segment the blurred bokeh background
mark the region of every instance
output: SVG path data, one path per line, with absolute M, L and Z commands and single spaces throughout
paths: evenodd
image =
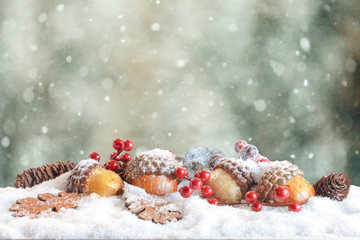
M 212 2 L 200 0 L 168 1 L 161 0 L 143 1 L 12 1 L 0 0 L 0 187 L 11 186 L 16 175 L 26 169 L 61 160 L 80 161 L 93 151 L 100 152 L 104 164 L 112 150 L 112 140 L 118 137 L 132 140 L 135 145 L 132 155 L 158 146 L 163 149 L 171 149 L 180 157 L 190 148 L 198 146 L 213 147 L 222 150 L 230 157 L 236 156 L 232 146 L 237 140 L 243 139 L 257 146 L 262 154 L 273 160 L 288 160 L 297 164 L 304 170 L 306 178 L 314 183 L 322 176 L 331 172 L 346 172 L 354 184 L 360 185 L 360 65 L 360 5 L 357 0 L 341 1 L 230 1 Z

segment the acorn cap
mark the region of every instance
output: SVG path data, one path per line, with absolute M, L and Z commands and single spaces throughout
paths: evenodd
M 255 184 L 254 175 L 251 164 L 253 164 L 249 161 L 245 161 L 237 159 L 231 158 L 224 158 L 224 159 L 220 161 L 215 165 L 214 170 L 218 169 L 218 168 L 222 169 L 228 173 L 236 182 L 237 184 L 240 188 L 242 193 L 244 194 Z
M 83 160 L 79 162 L 76 166 L 70 173 L 70 175 L 67 182 L 67 192 L 82 193 L 86 193 L 86 192 L 88 188 L 88 179 L 91 174 L 95 169 L 100 168 L 104 168 L 97 161 L 92 159 L 87 159 L 89 160 Z
M 284 186 L 294 177 L 299 176 L 303 176 L 303 171 L 298 168 L 298 166 L 291 163 L 285 160 L 286 161 L 280 161 L 272 162 L 273 166 L 265 172 L 259 182 L 256 190 L 258 194 L 259 201 L 266 203 L 274 203 L 275 201 L 273 197 L 273 190 L 279 186 Z
M 169 177 L 176 178 L 174 174 L 176 168 L 181 167 L 181 164 L 175 158 L 172 153 L 167 150 L 162 150 L 157 148 L 152 150 L 141 153 L 138 155 L 127 164 L 125 171 L 125 178 L 128 183 L 132 183 L 136 178 L 145 174 L 149 175 L 153 174 L 160 175 L 164 175 Z

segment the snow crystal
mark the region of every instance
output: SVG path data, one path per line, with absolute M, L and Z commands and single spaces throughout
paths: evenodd
M 66 62 L 68 62 L 68 63 L 72 61 L 72 57 L 70 55 L 66 57 Z
M 183 68 L 186 64 L 187 62 L 188 61 L 183 59 L 178 59 L 176 62 L 176 66 L 179 68 Z
M 44 135 L 45 134 L 48 132 L 48 128 L 45 126 L 44 125 L 41 129 L 41 131 Z
M 304 86 L 307 87 L 308 85 L 308 80 L 305 79 L 304 82 Z
M 10 141 L 9 137 L 6 136 L 2 138 L 1 143 L 2 147 L 6 148 L 10 145 L 11 141 Z
M 64 5 L 63 4 L 59 4 L 57 7 L 57 11 L 60 12 L 62 12 L 64 9 Z
M 29 103 L 33 101 L 35 96 L 32 88 L 31 87 L 26 89 L 25 89 L 23 93 L 23 98 L 25 102 Z
M 47 192 L 55 194 L 66 189 L 66 183 L 70 173 L 65 173 L 57 178 L 43 183 L 32 188 L 20 189 L 9 187 L 0 189 L 0 238 L 34 238 L 38 239 L 101 238 L 129 238 L 133 239 L 146 238 L 169 238 L 180 237 L 185 239 L 192 238 L 285 238 L 323 238 L 360 237 L 359 219 L 360 207 L 358 203 L 360 196 L 360 187 L 351 186 L 349 196 L 342 203 L 322 197 L 311 197 L 299 213 L 290 212 L 285 208 L 264 206 L 261 212 L 253 212 L 247 205 L 229 206 L 218 206 L 210 205 L 196 193 L 188 199 L 182 198 L 178 192 L 166 195 L 165 198 L 170 201 L 181 210 L 183 216 L 182 220 L 163 225 L 141 220 L 125 208 L 123 196 L 103 197 L 93 194 L 84 197 L 77 209 L 68 209 L 47 218 L 30 219 L 26 218 L 12 217 L 8 210 L 17 199 L 28 197 L 35 197 L 39 194 Z M 134 196 L 147 196 L 144 190 L 125 183 L 125 192 Z
M 304 37 L 300 39 L 300 46 L 304 51 L 309 52 L 310 50 L 311 45 L 309 39 L 308 39 Z
M 155 32 L 160 30 L 160 24 L 158 23 L 153 23 L 151 26 L 151 30 Z
M 254 102 L 254 106 L 256 111 L 261 112 L 265 110 L 267 105 L 266 104 L 266 103 L 263 99 L 259 99 Z

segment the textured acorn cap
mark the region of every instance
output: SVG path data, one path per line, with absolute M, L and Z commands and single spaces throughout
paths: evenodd
M 218 168 L 222 169 L 228 173 L 236 182 L 239 187 L 240 187 L 242 194 L 244 194 L 255 184 L 254 175 L 252 167 L 253 162 L 252 164 L 250 161 L 244 161 L 239 159 L 229 158 L 224 158 L 224 159 L 220 161 L 215 165 L 214 170 L 218 169 Z
M 259 182 L 256 190 L 258 194 L 259 201 L 267 203 L 275 203 L 273 196 L 273 190 L 279 186 L 284 186 L 294 177 L 299 176 L 303 176 L 303 171 L 298 168 L 298 166 L 291 163 L 285 160 L 286 161 L 273 162 L 272 164 L 273 166 L 265 172 Z
M 97 161 L 90 159 L 86 160 L 83 160 L 79 162 L 76 166 L 70 173 L 70 175 L 67 182 L 67 192 L 82 193 L 86 193 L 86 192 L 88 188 L 88 181 L 89 177 L 94 170 L 98 168 L 104 168 Z
M 149 175 L 153 174 L 160 175 L 164 175 L 169 177 L 176 178 L 174 174 L 176 169 L 182 165 L 175 158 L 172 153 L 166 150 L 162 150 L 157 148 L 152 150 L 141 153 L 138 155 L 127 164 L 125 171 L 125 178 L 128 183 L 132 183 L 134 179 L 145 174 Z

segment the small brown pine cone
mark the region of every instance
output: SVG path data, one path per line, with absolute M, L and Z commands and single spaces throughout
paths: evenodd
M 314 186 L 315 191 L 317 196 L 321 196 L 330 198 L 338 201 L 342 201 L 348 196 L 350 188 L 351 182 L 350 184 L 350 180 L 346 174 L 342 173 L 331 173 L 331 174 L 324 176 L 319 180 L 317 182 Z
M 56 163 L 47 164 L 37 168 L 31 168 L 27 170 L 25 170 L 22 174 L 18 174 L 16 178 L 15 177 L 14 187 L 17 188 L 22 188 L 31 187 L 33 186 L 49 180 L 54 179 L 62 174 L 71 170 L 76 166 L 76 163 L 68 161 L 66 161 L 61 162 L 57 161 Z

